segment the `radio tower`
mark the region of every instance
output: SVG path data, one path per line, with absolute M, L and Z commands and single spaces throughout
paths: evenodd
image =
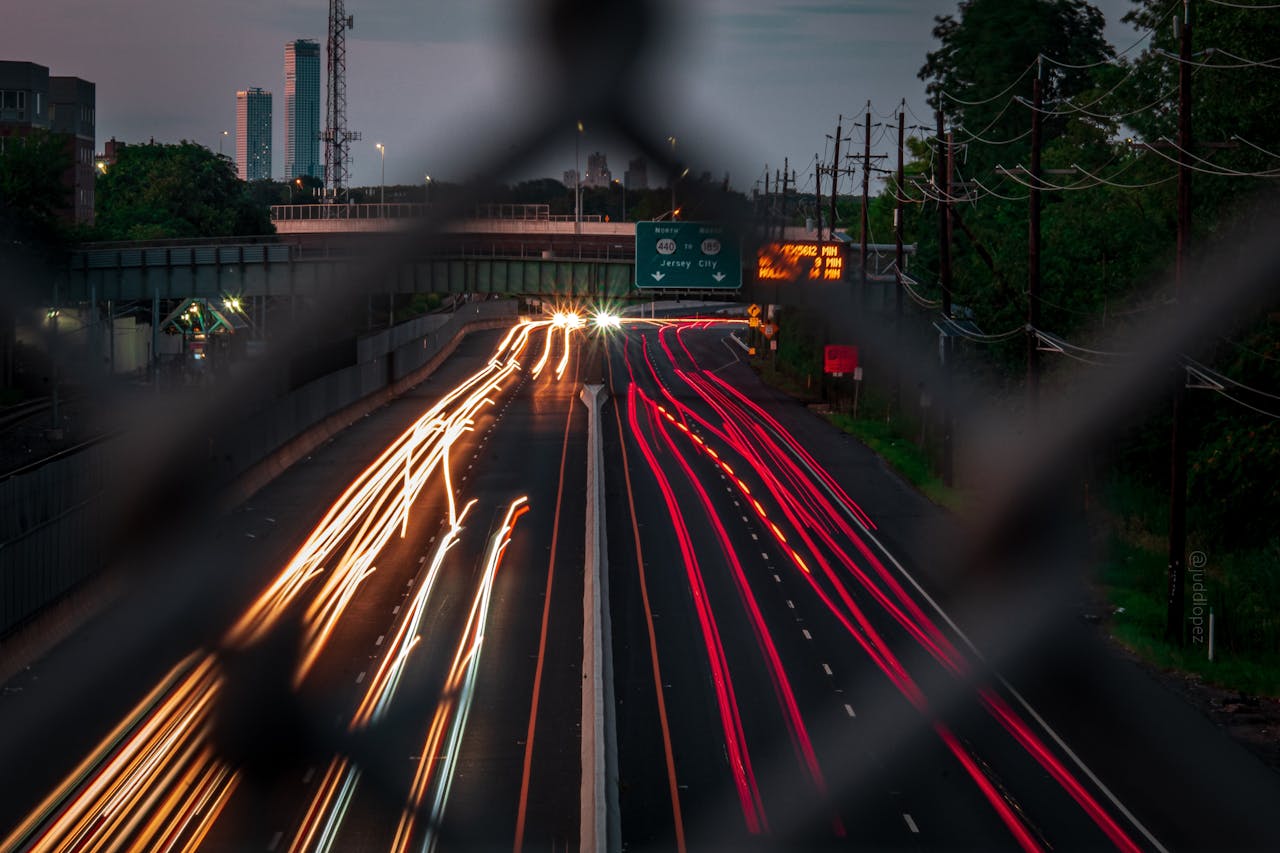
M 329 0 L 329 11 L 327 47 L 327 109 L 325 126 L 321 133 L 325 148 L 324 182 L 329 195 L 336 202 L 345 191 L 349 175 L 349 142 L 361 139 L 361 133 L 347 130 L 346 111 L 346 31 L 353 27 L 353 17 L 346 14 L 343 0 Z

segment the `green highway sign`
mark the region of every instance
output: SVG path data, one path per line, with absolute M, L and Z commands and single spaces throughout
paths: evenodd
M 641 221 L 636 223 L 635 267 L 637 288 L 662 289 L 739 290 L 742 283 L 740 243 L 736 234 L 730 233 L 724 226 L 710 223 Z

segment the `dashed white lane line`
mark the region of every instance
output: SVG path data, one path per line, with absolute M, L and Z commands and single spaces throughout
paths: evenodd
M 375 646 L 381 646 L 385 639 L 385 635 L 379 635 L 375 642 Z
M 795 609 L 795 605 L 793 601 L 788 599 L 787 604 L 789 608 L 794 610 Z
M 397 615 L 400 609 L 400 605 L 398 605 L 394 607 L 392 611 L 392 615 Z
M 751 534 L 750 534 L 752 539 L 758 541 L 758 535 L 753 533 Z
M 919 830 L 911 815 L 907 813 L 903 813 L 903 817 L 910 831 L 914 834 L 919 834 Z
M 806 629 L 802 629 L 802 633 L 806 640 L 812 640 L 812 636 L 810 632 Z
M 413 578 L 410 578 L 406 580 L 406 586 L 412 586 L 413 582 Z
M 781 583 L 781 579 L 779 575 L 775 573 L 773 576 L 775 581 L 776 582 Z
M 747 522 L 749 521 L 748 517 L 744 515 L 744 516 L 741 517 L 743 522 Z
M 308 769 L 302 778 L 302 784 L 309 784 L 314 775 L 316 768 L 313 766 L 308 768 Z
M 769 555 L 765 552 L 761 552 L 761 557 L 766 560 L 770 559 L 769 558 Z
M 276 831 L 273 835 L 266 849 L 269 851 L 274 851 L 277 847 L 282 839 L 283 835 L 283 831 Z
M 361 671 L 358 675 L 356 679 L 356 683 L 358 684 L 362 683 L 366 675 L 366 671 Z
M 854 710 L 848 703 L 844 704 L 844 708 L 847 714 L 851 718 L 857 717 Z
M 833 675 L 833 671 L 829 665 L 823 662 L 822 667 L 826 675 L 830 676 Z

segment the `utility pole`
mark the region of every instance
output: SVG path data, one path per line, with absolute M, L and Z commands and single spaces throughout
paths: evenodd
M 898 143 L 897 166 L 895 184 L 895 277 L 896 281 L 895 340 L 897 352 L 902 353 L 903 295 L 903 286 L 902 269 L 904 262 L 903 231 L 904 156 L 905 98 L 898 114 Z M 894 413 L 901 413 L 901 371 L 898 365 L 899 358 L 895 357 L 893 403 Z
M 866 297 L 868 252 L 869 212 L 869 182 L 871 138 L 871 104 L 868 100 L 865 118 L 865 127 L 860 231 L 860 262 L 862 293 L 864 301 Z
M 944 121 L 942 113 L 940 109 L 936 113 L 936 140 L 942 159 L 938 172 L 940 177 L 942 200 L 939 205 L 939 279 L 942 292 L 942 312 L 945 320 L 952 320 L 952 289 L 950 204 L 952 189 L 952 165 L 951 134 L 947 134 L 945 144 L 943 139 Z M 951 399 L 953 366 L 952 361 L 952 337 L 949 329 L 942 341 L 941 356 L 943 361 L 944 389 L 942 404 L 942 474 L 945 485 L 954 485 L 953 462 L 953 412 Z
M 837 122 L 831 171 L 832 180 L 829 225 L 829 235 L 834 241 L 834 234 L 837 216 L 838 177 L 839 169 L 839 156 L 842 128 L 842 115 L 840 115 Z
M 821 280 L 823 266 L 821 260 L 823 253 L 822 203 L 821 192 L 821 176 L 824 170 L 818 155 L 815 153 L 814 163 L 815 173 L 815 211 L 817 252 L 811 274 Z
M 788 182 L 789 174 L 789 159 L 784 157 L 784 165 L 782 177 L 782 215 L 779 228 L 779 237 L 780 241 L 785 240 L 785 229 L 787 224 L 788 210 L 788 200 L 789 186 Z
M 1041 124 L 1042 92 L 1040 74 L 1041 69 L 1039 59 L 1033 83 L 1033 95 L 1030 164 L 1028 265 L 1027 302 L 1027 333 L 1026 342 L 1028 410 L 1030 418 L 1035 419 L 1038 413 L 1040 372 L 1038 343 L 1041 243 L 1040 212 L 1041 159 Z
M 1186 549 L 1186 475 L 1187 459 L 1185 411 L 1185 373 L 1181 364 L 1176 364 L 1174 393 L 1172 402 L 1170 446 L 1170 487 L 1166 640 L 1180 647 L 1184 642 L 1184 616 L 1185 598 L 1184 569 Z M 1189 0 L 1184 0 L 1184 15 L 1181 29 L 1179 75 L 1178 164 L 1178 211 L 1175 268 L 1175 304 L 1180 307 L 1191 228 L 1191 184 L 1190 151 L 1193 143 L 1191 125 L 1192 98 L 1191 87 L 1192 35 Z
M 839 157 L 842 129 L 843 116 L 839 114 L 835 133 L 832 164 L 830 168 L 831 182 L 830 214 L 828 222 L 828 237 L 834 243 L 837 214 L 838 179 L 840 171 L 840 164 Z M 826 281 L 826 257 L 821 248 L 821 232 L 819 238 L 819 271 L 818 276 L 820 281 Z

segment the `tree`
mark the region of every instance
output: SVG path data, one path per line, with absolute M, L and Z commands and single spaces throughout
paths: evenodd
M 1030 122 L 1027 110 L 1013 99 L 1031 97 L 1033 75 L 1040 72 L 1043 99 L 1048 104 L 1072 98 L 1094 86 L 1087 67 L 1114 57 L 1114 52 L 1103 36 L 1105 18 L 1097 8 L 1081 0 L 962 0 L 958 16 L 938 16 L 933 33 L 941 46 L 928 54 L 918 76 L 926 82 L 931 106 L 942 111 L 949 126 L 963 133 L 1001 142 L 1017 140 L 1006 147 L 985 146 L 969 155 L 969 170 L 986 170 L 998 160 L 1008 163 L 1021 162 L 1030 144 L 1025 138 Z M 1052 138 L 1066 122 L 1065 117 L 1045 115 L 1045 138 Z M 1049 60 L 1035 68 L 1040 55 Z
M 99 238 L 111 240 L 136 240 L 166 238 L 190 238 L 265 234 L 273 232 L 267 207 L 252 200 L 248 185 L 238 179 L 231 160 L 192 142 L 122 146 L 117 162 L 108 167 L 97 183 L 97 229 Z
M 1212 233 L 1224 216 L 1248 217 L 1248 206 L 1241 203 L 1274 185 L 1275 178 L 1249 178 L 1242 175 L 1280 169 L 1280 124 L 1274 119 L 1280 111 L 1280 86 L 1276 86 L 1274 57 L 1280 54 L 1280 30 L 1269 17 L 1275 12 L 1208 3 L 1192 4 L 1192 137 L 1198 143 L 1221 143 L 1239 140 L 1233 149 L 1195 149 L 1194 169 L 1193 220 L 1197 237 Z M 1181 7 L 1171 17 L 1168 4 L 1159 0 L 1134 0 L 1135 8 L 1123 18 L 1130 25 L 1153 31 L 1146 49 L 1126 66 L 1130 80 L 1123 90 L 1128 109 L 1136 110 L 1126 122 L 1144 142 L 1159 143 L 1177 138 L 1180 33 L 1170 22 L 1181 21 Z M 1169 149 L 1151 156 L 1161 160 L 1166 172 L 1172 172 L 1178 151 Z M 1233 172 L 1242 174 L 1205 174 Z
M 37 128 L 28 136 L 0 138 L 0 206 L 5 216 L 47 232 L 54 228 L 60 210 L 69 206 L 70 189 L 63 181 L 64 173 L 72 167 L 72 154 L 64 137 Z
M 1001 173 L 996 166 L 1012 171 L 1029 163 L 1032 83 L 1039 75 L 1042 105 L 1043 166 L 1068 168 L 1078 163 L 1090 169 L 1121 156 L 1113 139 L 1116 123 L 1071 108 L 1071 103 L 1088 101 L 1109 78 L 1114 51 L 1103 36 L 1105 20 L 1100 11 L 1082 0 L 963 0 L 957 14 L 937 17 L 934 33 L 941 46 L 928 54 L 918 76 L 926 81 L 931 104 L 942 112 L 957 141 L 955 179 L 985 186 L 977 205 L 953 205 L 953 215 L 958 219 L 953 256 L 953 293 L 987 331 L 1003 331 L 1024 321 L 1026 309 L 1023 286 L 1027 273 L 1027 178 Z M 1051 245 L 1064 256 L 1085 254 L 1083 229 L 1098 222 L 1087 213 L 1098 197 L 1085 192 L 1059 193 L 1042 193 L 1042 235 L 1063 240 Z M 1096 281 L 1077 256 L 1070 265 L 1042 261 L 1042 308 L 1050 302 L 1070 306 L 1080 298 L 1080 281 Z M 937 257 L 935 220 L 929 216 L 918 234 L 922 267 L 928 269 Z M 1020 358 L 1021 340 L 995 350 L 1011 368 Z M 1092 308 L 1086 305 L 1068 315 L 1072 323 Z

